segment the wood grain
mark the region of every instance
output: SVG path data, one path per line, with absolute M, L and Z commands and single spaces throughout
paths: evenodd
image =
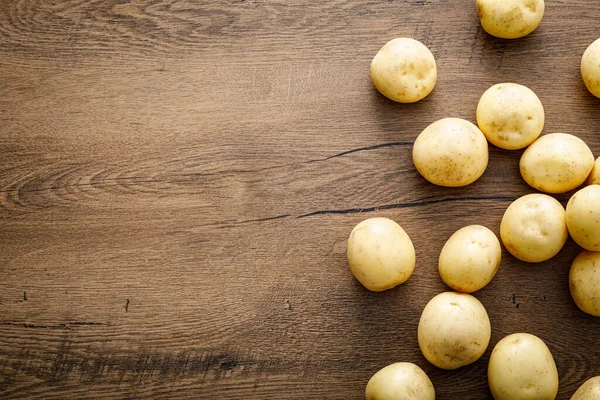
M 600 155 L 600 101 L 586 91 L 578 73 L 580 58 L 588 44 L 599 36 L 600 7 L 595 0 L 548 0 L 541 28 L 522 40 L 505 41 L 488 36 L 480 29 L 474 5 L 460 0 L 368 1 L 192 1 L 4 0 L 0 5 L 0 374 L 0 398 L 360 399 L 369 376 L 390 362 L 411 361 L 423 367 L 435 385 L 438 399 L 488 399 L 486 368 L 492 346 L 505 335 L 523 330 L 543 337 L 555 356 L 560 376 L 559 399 L 566 399 L 589 377 L 600 374 L 600 320 L 581 313 L 570 299 L 567 280 L 569 265 L 580 249 L 570 240 L 558 257 L 539 265 L 524 264 L 504 252 L 501 269 L 490 285 L 476 294 L 488 310 L 493 328 L 491 346 L 479 362 L 456 371 L 442 371 L 427 363 L 417 347 L 416 329 L 421 311 L 430 298 L 447 289 L 437 275 L 437 258 L 445 240 L 457 229 L 468 224 L 485 224 L 498 234 L 500 218 L 511 200 L 533 191 L 519 178 L 519 153 L 490 148 L 490 168 L 474 185 L 453 189 L 434 187 L 420 177 L 411 163 L 412 143 L 421 130 L 436 119 L 453 116 L 474 120 L 477 100 L 491 84 L 508 81 L 526 84 L 538 94 L 546 110 L 546 133 L 562 131 L 579 135 Z M 417 268 L 407 284 L 380 294 L 369 293 L 352 278 L 345 260 L 346 239 L 354 224 L 371 215 L 396 219 L 411 236 L 417 251 Z M 377 93 L 368 79 L 369 60 L 388 39 L 411 36 L 428 44 L 438 61 L 439 79 L 433 94 L 415 105 L 394 104 Z M 565 204 L 570 194 L 557 196 Z

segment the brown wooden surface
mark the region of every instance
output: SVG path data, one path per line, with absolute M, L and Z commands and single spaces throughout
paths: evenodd
M 420 177 L 411 163 L 411 144 L 423 128 L 439 118 L 454 116 L 474 121 L 476 104 L 484 89 L 503 80 L 526 84 L 537 93 L 546 108 L 546 133 L 559 131 L 577 134 L 600 156 L 600 101 L 586 91 L 578 73 L 581 53 L 599 35 L 600 5 L 597 0 L 549 0 L 540 29 L 522 40 L 506 41 L 488 36 L 480 29 L 473 0 L 375 1 L 82 1 L 2 0 L 0 12 L 0 398 L 362 399 L 365 383 L 376 370 L 395 361 L 414 361 L 431 376 L 439 399 L 490 399 L 485 370 L 492 346 L 503 336 L 520 330 L 541 336 L 552 350 L 560 373 L 559 399 L 566 399 L 589 377 L 600 374 L 600 321 L 580 312 L 569 297 L 567 278 L 571 261 L 580 249 L 570 240 L 557 258 L 538 265 L 524 264 L 504 252 L 501 269 L 490 285 L 476 294 L 488 310 L 493 328 L 491 346 L 477 363 L 451 372 L 435 369 L 419 352 L 415 334 L 421 310 L 433 296 L 447 289 L 437 274 L 438 252 L 454 230 L 469 224 L 484 224 L 498 234 L 501 215 L 512 199 L 533 191 L 519 178 L 519 153 L 491 148 L 489 169 L 473 186 L 454 189 L 435 187 Z M 417 269 L 407 284 L 380 294 L 367 292 L 351 277 L 344 252 L 350 229 L 364 218 L 383 215 L 399 222 L 411 236 L 417 251 Z M 377 94 L 368 77 L 370 59 L 388 39 L 402 36 L 414 37 L 428 45 L 438 60 L 439 78 L 434 92 L 421 103 L 401 106 Z

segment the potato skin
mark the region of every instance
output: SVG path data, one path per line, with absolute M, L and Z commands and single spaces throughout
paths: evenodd
M 512 39 L 523 37 L 534 31 L 539 25 L 543 17 L 545 8 L 544 0 L 477 0 L 476 5 L 482 27 L 488 33 L 499 38 Z
M 405 231 L 395 222 L 386 218 L 370 218 L 356 225 L 349 236 L 347 254 L 350 268 L 354 276 L 368 289 L 372 291 L 383 291 L 394 287 L 408 280 L 414 270 L 416 259 L 414 246 Z
M 477 124 L 490 143 L 502 149 L 514 150 L 526 147 L 538 138 L 544 128 L 545 116 L 543 105 L 535 93 L 525 86 L 514 83 L 502 83 L 491 86 L 480 98 L 477 109 Z
M 376 372 L 371 378 L 368 383 L 365 390 L 365 396 L 366 400 L 435 400 L 435 392 L 434 387 L 430 379 L 421 368 L 414 364 L 406 362 L 402 362 L 389 365 Z
M 423 130 L 416 140 L 413 147 L 413 162 L 419 173 L 431 183 L 441 186 L 453 187 L 464 186 L 472 183 L 482 175 L 487 167 L 489 157 L 487 140 L 479 128 L 470 122 L 459 118 L 444 118 L 433 123 Z
M 600 38 L 596 40 L 587 48 L 582 57 L 581 64 L 581 75 L 586 87 L 596 97 L 600 98 Z
M 588 177 L 587 182 L 588 185 L 595 184 L 600 184 L 600 157 L 598 157 L 595 162 L 593 167 Z
M 600 317 L 600 253 L 587 251 L 583 250 L 575 259 L 572 264 L 569 275 L 569 284 L 571 296 L 578 307 L 584 312 L 593 316 Z
M 466 293 L 446 292 L 434 297 L 426 306 L 422 313 L 418 327 L 418 341 L 421 351 L 427 360 L 439 368 L 453 370 L 472 363 L 479 359 L 486 349 L 489 343 L 491 332 L 491 327 L 488 315 L 483 305 L 474 297 Z
M 370 74 L 372 82 L 379 92 L 391 100 L 402 103 L 411 103 L 419 101 L 428 95 L 433 89 L 437 80 L 437 66 L 433 55 L 429 49 L 419 41 L 409 38 L 397 38 L 391 40 L 382 47 L 373 59 L 370 68 Z
M 544 342 L 536 336 L 525 333 L 516 333 L 507 336 L 498 342 L 492 351 L 488 366 L 488 380 L 491 391 L 495 400 L 555 400 L 558 390 L 558 372 L 552 354 Z
M 571 400 L 600 400 L 600 376 L 596 376 L 587 380 L 584 384 L 582 384 L 578 390 L 574 394 L 571 398 Z
M 576 243 L 585 249 L 591 251 L 600 251 L 600 185 L 593 184 L 586 187 L 580 190 L 573 195 L 569 201 L 566 208 L 566 220 L 568 229 L 571 236 Z
M 454 290 L 465 293 L 471 293 L 481 289 L 489 283 L 495 275 L 499 267 L 501 259 L 501 248 L 499 240 L 491 230 L 481 225 L 470 225 L 460 229 L 451 236 L 445 244 L 439 256 L 438 267 L 440 275 L 443 281 Z
M 562 133 L 555 133 L 542 136 L 530 145 L 523 153 L 520 160 L 520 172 L 525 181 L 532 187 L 542 192 L 549 193 L 563 193 L 574 189 L 584 183 L 594 165 L 594 158 L 590 149 L 584 141 L 573 135 Z
M 500 232 L 502 241 L 509 252 L 520 260 L 533 263 L 545 261 L 556 255 L 563 247 L 568 237 L 568 232 L 566 222 L 565 209 L 557 200 L 547 195 L 536 193 L 523 196 L 511 203 L 505 212 L 501 222 Z

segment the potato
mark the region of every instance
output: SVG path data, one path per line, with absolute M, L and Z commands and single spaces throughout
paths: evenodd
M 394 101 L 404 103 L 411 103 L 419 101 L 428 95 L 433 89 L 437 80 L 437 66 L 433 55 L 429 49 L 419 41 L 408 38 L 397 38 L 390 41 L 383 46 L 373 59 L 370 68 L 370 74 L 373 84 L 381 94 Z
M 361 222 L 352 230 L 348 242 L 347 254 L 350 268 L 354 276 L 368 289 L 374 291 L 381 291 L 392 288 L 408 280 L 414 270 L 416 259 L 414 246 L 405 231 L 395 222 L 386 218 L 371 218 Z
M 534 92 L 525 86 L 514 83 L 501 83 L 491 87 L 481 96 L 477 109 L 477 124 L 489 142 L 500 148 L 510 150 L 520 149 L 526 147 L 538 138 L 544 127 L 545 116 L 542 104 Z
M 427 375 L 421 368 L 414 364 L 406 362 L 401 362 L 389 365 L 380 370 L 371 377 L 366 387 L 365 394 L 366 400 L 435 400 L 435 395 L 434 386 Z
M 574 394 L 571 398 L 571 400 L 600 400 L 600 375 L 595 377 L 591 378 L 584 383 Z
M 503 216 L 500 228 L 501 239 L 508 251 L 517 258 L 523 261 L 535 263 L 550 259 L 560 251 L 568 237 L 566 222 L 565 209 L 557 200 L 547 195 L 537 193 L 522 196 L 509 205 Z
M 542 136 L 538 139 L 525 150 L 520 159 L 520 172 L 525 181 L 534 188 L 540 191 L 548 193 L 563 193 L 574 189 L 584 183 L 594 165 L 594 157 L 587 144 L 577 137 L 569 134 L 561 133 L 555 133 Z
M 600 157 L 598 157 L 595 162 L 593 167 L 589 175 L 587 180 L 587 184 L 600 184 Z
M 491 354 L 488 367 L 488 380 L 491 391 L 495 400 L 550 400 L 555 399 L 558 391 L 558 372 L 552 354 L 544 342 L 539 338 L 533 335 L 525 333 L 516 333 L 505 337 L 497 343 Z
M 476 5 L 482 27 L 488 33 L 499 38 L 512 39 L 523 37 L 534 31 L 539 25 L 543 17 L 545 7 L 544 0 L 477 0 Z
M 472 225 L 461 228 L 452 235 L 445 244 L 440 254 L 438 264 L 439 272 L 442 279 L 448 286 L 457 291 L 467 293 L 475 292 L 488 284 L 495 275 L 499 267 L 501 259 L 501 248 L 499 240 L 493 232 L 484 226 Z
M 439 368 L 451 370 L 473 363 L 484 353 L 489 343 L 491 331 L 491 327 L 488 315 L 483 305 L 474 297 L 468 294 L 451 292 L 445 292 L 434 297 L 426 306 L 421 316 L 418 327 L 418 341 L 421 351 L 427 360 Z
M 576 243 L 585 249 L 591 251 L 600 251 L 600 185 L 594 184 L 582 189 L 575 193 L 568 202 L 566 209 L 566 220 L 568 229 L 571 236 Z
M 581 74 L 586 87 L 596 97 L 600 98 L 600 38 L 596 40 L 587 48 L 582 57 L 581 64 Z
M 588 314 L 599 317 L 600 315 L 600 253 L 587 251 L 583 250 L 575 259 L 572 264 L 569 275 L 569 284 L 571 296 L 578 307 L 583 311 Z
M 484 173 L 488 163 L 488 146 L 484 135 L 476 126 L 468 121 L 457 118 L 444 118 L 433 123 L 423 130 L 417 138 L 413 147 L 413 161 L 419 173 L 430 182 L 437 185 L 450 187 L 465 186 L 475 181 Z

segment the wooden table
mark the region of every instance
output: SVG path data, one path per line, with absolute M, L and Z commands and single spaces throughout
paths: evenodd
M 428 363 L 417 348 L 416 331 L 421 310 L 433 296 L 447 289 L 437 274 L 437 257 L 447 237 L 467 224 L 484 224 L 498 234 L 501 216 L 511 200 L 534 191 L 521 180 L 517 166 L 521 152 L 490 148 L 490 165 L 481 179 L 466 188 L 433 187 L 418 175 L 410 159 L 413 140 L 431 121 L 450 116 L 474 120 L 478 98 L 492 84 L 509 81 L 526 84 L 538 94 L 546 110 L 545 132 L 567 132 L 580 136 L 600 156 L 600 101 L 586 91 L 579 74 L 580 55 L 599 34 L 600 4 L 595 0 L 549 0 L 540 29 L 519 41 L 490 38 L 479 26 L 474 2 L 459 0 L 384 1 L 116 1 L 4 0 L 0 7 L 0 398 L 361 399 L 367 381 L 377 369 L 396 361 L 414 361 L 430 375 L 439 399 L 488 399 L 486 368 L 492 347 L 505 335 L 522 331 L 539 335 L 554 353 L 560 376 L 559 399 L 566 399 L 588 378 L 600 374 L 600 321 L 579 311 L 568 294 L 568 270 L 579 249 L 570 239 L 560 255 L 542 264 L 525 264 L 504 252 L 500 271 L 490 285 L 475 295 L 488 309 L 493 329 L 490 346 L 480 361 L 456 371 L 441 371 Z M 347 235 L 357 222 L 376 215 L 397 220 L 412 238 L 418 255 L 415 273 L 407 283 L 381 294 L 368 292 L 350 275 L 345 254 Z M 386 100 L 373 87 L 367 74 L 371 58 L 387 40 L 405 35 L 428 44 L 436 58 L 440 75 L 434 93 L 418 104 L 402 105 Z M 557 196 L 565 204 L 570 194 Z

